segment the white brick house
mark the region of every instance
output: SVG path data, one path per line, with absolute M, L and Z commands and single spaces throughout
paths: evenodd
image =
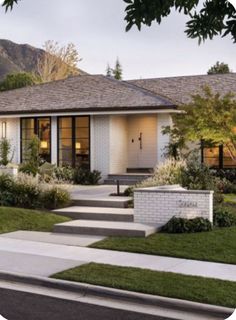
M 171 113 L 176 112 L 176 106 L 167 99 L 160 97 L 134 85 L 98 75 L 99 76 L 83 76 L 70 78 L 66 80 L 4 92 L 0 94 L 0 135 L 10 140 L 14 149 L 14 162 L 19 163 L 23 162 L 26 148 L 33 135 L 36 134 L 40 140 L 40 155 L 47 161 L 59 165 L 69 164 L 75 166 L 83 164 L 89 166 L 91 170 L 95 169 L 101 171 L 104 178 L 109 174 L 125 173 L 128 168 L 153 168 L 163 160 L 163 150 L 168 141 L 168 137 L 162 134 L 163 126 L 171 124 Z
M 40 154 L 47 161 L 59 165 L 69 164 L 73 166 L 86 165 L 92 170 L 96 169 L 102 172 L 103 178 L 110 174 L 125 173 L 127 168 L 138 169 L 148 169 L 153 168 L 164 159 L 164 150 L 169 141 L 168 135 L 162 135 L 163 126 L 171 125 L 171 114 L 178 112 L 178 106 L 189 101 L 193 93 L 200 92 L 203 85 L 209 85 L 217 92 L 224 94 L 230 90 L 236 93 L 236 74 L 219 75 L 149 79 L 130 81 L 119 81 L 100 75 L 86 75 L 68 78 L 68 79 L 0 93 L 0 138 L 5 137 L 10 140 L 14 149 L 14 163 L 20 163 L 24 160 L 26 147 L 34 134 L 40 138 Z M 204 156 L 206 161 L 218 161 L 211 156 L 211 151 L 205 150 Z M 222 160 L 226 159 L 228 155 L 223 155 Z

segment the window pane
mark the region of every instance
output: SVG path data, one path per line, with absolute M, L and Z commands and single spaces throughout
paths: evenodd
M 23 129 L 22 132 L 22 139 L 29 139 L 29 140 L 33 138 L 34 134 L 34 129 Z
M 235 157 L 236 159 L 236 153 L 233 148 L 231 149 L 230 147 L 230 151 L 227 147 L 224 147 L 223 152 L 223 164 L 224 168 L 228 168 L 232 167 L 235 168 L 236 166 L 236 162 Z M 231 155 L 232 152 L 233 158 Z
M 34 129 L 34 119 L 32 118 L 28 118 L 30 119 L 22 119 L 22 128 L 25 129 Z
M 79 138 L 88 138 L 89 136 L 89 129 L 87 128 L 76 128 L 76 136 L 77 140 Z
M 64 118 L 60 118 L 59 121 L 59 127 L 62 128 L 72 128 L 72 118 L 70 117 L 62 117 Z
M 204 163 L 210 166 L 217 167 L 219 167 L 219 147 L 213 147 L 211 148 L 204 148 Z
M 89 127 L 89 117 L 76 117 L 76 127 Z
M 70 128 L 66 128 L 64 129 L 60 129 L 59 133 L 60 137 L 60 139 L 71 139 L 72 137 L 72 129 Z

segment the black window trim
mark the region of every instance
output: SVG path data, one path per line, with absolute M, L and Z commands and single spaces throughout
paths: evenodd
M 76 165 L 76 150 L 75 146 L 76 136 L 76 118 L 83 117 L 89 118 L 88 119 L 88 129 L 89 133 L 88 137 L 89 141 L 89 170 L 91 170 L 91 119 L 90 115 L 67 115 L 63 116 L 63 115 L 57 117 L 57 165 L 58 167 L 60 162 L 59 151 L 60 151 L 59 148 L 60 144 L 59 137 L 60 136 L 59 131 L 60 129 L 59 122 L 61 118 L 72 118 L 72 162 L 72 167 L 75 167 Z
M 24 117 L 20 118 L 20 162 L 21 164 L 23 160 L 22 151 L 22 146 L 23 148 L 22 141 L 22 131 L 23 127 L 22 124 L 23 120 L 29 119 L 33 119 L 34 121 L 34 134 L 38 136 L 38 128 L 37 119 L 39 119 L 48 118 L 50 122 L 50 163 L 52 163 L 52 117 L 50 116 L 41 116 L 35 117 L 31 116 L 33 117 Z

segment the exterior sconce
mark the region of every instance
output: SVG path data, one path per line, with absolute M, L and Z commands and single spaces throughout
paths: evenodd
M 4 138 L 4 140 L 7 136 L 7 124 L 5 120 L 3 123 L 2 121 L 2 138 Z
M 48 147 L 48 142 L 46 141 L 41 141 L 40 144 L 40 148 L 43 149 L 47 149 Z

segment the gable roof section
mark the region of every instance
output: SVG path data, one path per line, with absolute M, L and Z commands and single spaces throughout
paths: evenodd
M 133 80 L 129 81 L 129 83 L 137 85 L 165 98 L 171 100 L 174 104 L 178 104 L 189 103 L 191 100 L 191 95 L 203 92 L 202 91 L 202 87 L 207 85 L 207 86 L 211 87 L 214 92 L 217 92 L 223 95 L 227 94 L 229 91 L 236 94 L 236 73 L 229 73 L 227 74 L 201 75 L 193 76 L 183 76 L 177 77 L 157 78 L 149 79 Z
M 83 75 L 53 82 L 4 92 L 0 93 L 0 114 L 9 114 L 57 112 L 71 112 L 112 111 L 167 109 L 171 109 L 175 108 L 172 102 L 136 85 L 122 81 L 118 81 L 111 78 L 100 75 Z

